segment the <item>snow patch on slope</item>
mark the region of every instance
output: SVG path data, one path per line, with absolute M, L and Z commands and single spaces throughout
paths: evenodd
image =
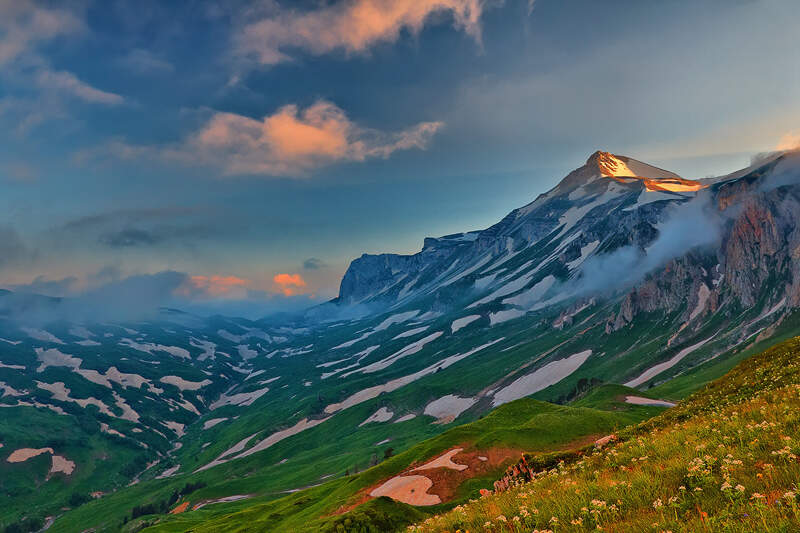
M 494 393 L 493 406 L 498 406 L 505 403 L 531 395 L 561 381 L 577 370 L 592 354 L 592 350 L 588 349 L 560 360 L 550 362 L 531 373 L 519 378 L 507 386 Z

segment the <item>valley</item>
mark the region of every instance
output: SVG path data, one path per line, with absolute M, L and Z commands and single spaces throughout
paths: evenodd
M 750 356 L 800 333 L 799 190 L 785 175 L 800 175 L 796 153 L 781 154 L 732 176 L 692 181 L 622 156 L 598 152 L 548 192 L 483 231 L 427 239 L 420 253 L 412 255 L 365 255 L 352 262 L 342 281 L 338 298 L 297 315 L 253 321 L 220 316 L 205 318 L 164 308 L 153 320 L 124 323 L 74 323 L 60 314 L 61 301 L 1 294 L 7 312 L 0 324 L 0 409 L 2 524 L 49 523 L 49 531 L 240 531 L 240 524 L 257 524 L 261 530 L 340 531 L 343 523 L 391 523 L 395 529 L 475 498 L 523 455 L 542 458 L 571 453 L 603 437 L 656 416 Z M 54 319 L 21 322 L 13 311 L 22 305 Z

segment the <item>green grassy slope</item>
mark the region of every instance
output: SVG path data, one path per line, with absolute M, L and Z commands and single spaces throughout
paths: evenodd
M 795 336 L 800 333 L 800 312 L 791 314 L 775 328 L 774 332 L 762 339 L 754 335 L 739 346 L 727 352 L 721 357 L 712 359 L 687 370 L 684 374 L 680 375 L 665 383 L 647 391 L 657 397 L 673 400 L 680 400 L 699 390 L 708 383 L 717 379 L 724 375 L 742 361 L 771 347 Z
M 619 441 L 588 455 L 573 454 L 539 472 L 531 483 L 523 483 L 506 492 L 481 498 L 413 527 L 415 531 L 424 532 L 464 530 L 493 532 L 550 529 L 566 532 L 590 531 L 600 527 L 605 531 L 661 531 L 784 532 L 800 530 L 800 511 L 798 490 L 800 442 L 797 432 L 800 416 L 800 338 L 793 338 L 737 365 L 731 371 L 665 413 L 621 432 Z
M 603 434 L 650 416 L 659 409 L 635 406 L 610 411 L 581 407 L 561 406 L 524 398 L 499 407 L 479 420 L 450 429 L 439 435 L 424 441 L 362 473 L 334 479 L 317 486 L 276 499 L 274 495 L 262 495 L 236 502 L 216 504 L 175 516 L 153 516 L 141 518 L 125 526 L 132 530 L 152 523 L 151 531 L 273 531 L 315 531 L 335 526 L 348 519 L 353 523 L 382 524 L 387 515 L 414 516 L 403 503 L 371 501 L 368 505 L 341 516 L 332 515 L 338 508 L 357 502 L 360 491 L 405 470 L 411 464 L 425 461 L 457 445 L 481 450 L 496 447 L 509 448 L 531 452 L 556 450 L 584 436 Z M 119 526 L 134 505 L 159 501 L 168 497 L 171 491 L 188 481 L 202 480 L 210 484 L 185 498 L 193 504 L 201 500 L 223 496 L 258 493 L 258 481 L 265 473 L 258 471 L 239 479 L 221 480 L 219 472 L 211 471 L 174 480 L 146 482 L 103 499 L 86 505 L 56 522 L 53 531 L 69 531 L 90 525 L 105 527 L 109 530 Z M 490 484 L 500 472 L 500 467 L 481 479 L 473 479 L 461 486 L 455 501 L 415 512 L 428 513 L 447 508 L 476 494 L 480 488 Z

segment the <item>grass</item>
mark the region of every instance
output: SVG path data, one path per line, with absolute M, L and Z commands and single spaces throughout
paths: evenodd
M 777 326 L 774 333 L 765 339 L 751 342 L 733 350 L 724 357 L 711 360 L 699 365 L 682 375 L 678 376 L 667 382 L 651 389 L 648 392 L 662 398 L 676 400 L 682 399 L 697 391 L 707 383 L 719 378 L 727 373 L 739 363 L 750 356 L 760 353 L 769 347 L 784 341 L 800 333 L 800 312 L 791 314 Z
M 70 499 L 77 497 L 79 501 L 91 499 L 90 493 L 125 481 L 124 468 L 142 456 L 142 451 L 128 442 L 120 439 L 112 439 L 100 434 L 98 425 L 88 415 L 77 419 L 30 407 L 19 407 L 12 409 L 0 409 L 0 442 L 4 445 L 0 452 L 0 530 L 27 519 L 35 519 L 40 522 L 44 521 L 45 514 L 42 509 L 71 505 Z M 5 459 L 13 450 L 25 447 L 39 448 L 52 447 L 55 452 L 78 465 L 71 476 L 49 473 L 51 463 L 50 454 L 44 454 L 20 463 L 9 463 Z
M 183 447 L 158 467 L 181 464 L 181 474 L 172 479 L 152 480 L 157 469 L 145 475 L 138 486 L 123 488 L 62 515 L 51 529 L 54 533 L 95 527 L 99 531 L 117 531 L 134 506 L 159 503 L 185 483 L 202 481 L 208 485 L 190 496 L 193 502 L 239 494 L 253 494 L 253 498 L 233 503 L 218 504 L 176 517 L 153 516 L 146 520 L 162 531 L 181 531 L 215 521 L 222 517 L 242 512 L 241 522 L 254 517 L 268 529 L 278 523 L 289 528 L 322 527 L 321 517 L 350 501 L 356 493 L 382 478 L 371 480 L 373 470 L 388 478 L 412 463 L 456 445 L 504 446 L 538 453 L 562 449 L 570 440 L 639 422 L 663 411 L 657 407 L 632 407 L 619 400 L 628 394 L 668 399 L 680 398 L 729 369 L 736 361 L 753 353 L 754 345 L 743 345 L 738 354 L 722 353 L 705 365 L 681 370 L 670 393 L 671 382 L 645 392 L 614 385 L 602 385 L 566 407 L 543 403 L 571 399 L 584 390 L 580 381 L 614 380 L 631 372 L 632 364 L 652 366 L 675 317 L 652 314 L 607 337 L 599 349 L 595 340 L 601 326 L 591 321 L 595 308 L 578 315 L 575 325 L 562 331 L 510 323 L 492 327 L 490 336 L 478 327 L 459 336 L 442 352 L 434 345 L 430 353 L 401 360 L 384 376 L 366 376 L 356 383 L 320 382 L 318 387 L 277 388 L 254 409 L 223 408 L 207 417 L 228 416 L 229 420 L 209 430 L 202 430 L 200 422 L 188 427 Z M 498 386 L 536 369 L 536 365 L 524 366 L 544 355 L 557 358 L 591 347 L 598 353 L 566 380 L 533 396 L 543 402 L 508 404 L 478 420 L 480 414 L 490 407 L 490 398 L 484 398 L 457 420 L 474 423 L 456 427 L 431 424 L 431 418 L 421 416 L 401 424 L 369 424 L 359 429 L 359 424 L 380 407 L 387 407 L 398 415 L 419 411 L 421 406 L 448 393 L 474 397 L 491 382 Z M 449 369 L 427 376 L 411 385 L 338 413 L 334 419 L 279 443 L 265 451 L 197 474 L 190 473 L 260 427 L 258 439 L 361 389 L 419 370 L 445 354 L 460 353 L 500 337 L 505 339 Z M 298 357 L 280 361 L 287 368 L 268 368 L 269 375 L 280 374 L 287 383 L 300 383 L 300 365 L 308 366 L 309 362 Z M 344 472 L 366 469 L 374 452 L 379 459 L 389 446 L 404 460 L 398 462 L 386 461 L 368 473 L 346 476 Z M 495 480 L 475 478 L 460 486 L 457 500 L 465 501 Z M 674 352 L 711 334 L 704 330 L 674 346 Z M 322 486 L 285 497 L 285 491 L 325 482 Z M 718 354 L 710 344 L 697 352 L 701 359 Z M 341 339 L 324 339 L 329 345 L 355 336 L 353 331 L 341 331 Z M 445 317 L 431 329 L 444 329 L 450 321 Z M 389 353 L 406 340 L 385 346 Z M 514 412 L 515 405 L 527 405 L 521 412 Z M 369 342 L 384 343 L 384 339 L 377 336 Z M 390 438 L 389 444 L 374 445 Z M 263 519 L 278 513 L 279 518 Z
M 723 377 L 661 415 L 619 433 L 620 440 L 602 450 L 590 449 L 537 472 L 533 481 L 520 484 L 505 492 L 476 499 L 410 527 L 417 532 L 452 531 L 565 531 L 650 531 L 694 532 L 699 531 L 797 531 L 800 526 L 799 486 L 800 424 L 800 338 L 794 338 L 741 363 Z
M 571 443 L 588 436 L 604 434 L 642 420 L 661 409 L 627 405 L 611 411 L 582 407 L 561 406 L 530 399 L 522 399 L 499 407 L 479 420 L 453 428 L 435 437 L 428 439 L 360 474 L 337 479 L 283 498 L 269 501 L 258 499 L 207 507 L 194 512 L 168 517 L 149 517 L 128 526 L 133 530 L 146 523 L 148 532 L 209 531 L 391 531 L 403 526 L 415 517 L 429 516 L 433 512 L 440 512 L 478 495 L 480 489 L 492 483 L 507 465 L 500 466 L 485 476 L 471 479 L 459 487 L 455 501 L 430 508 L 418 509 L 383 499 L 372 500 L 343 515 L 334 514 L 335 510 L 358 502 L 363 490 L 403 471 L 411 464 L 423 462 L 455 446 L 465 446 L 470 449 L 485 450 L 498 447 L 544 453 L 562 449 Z

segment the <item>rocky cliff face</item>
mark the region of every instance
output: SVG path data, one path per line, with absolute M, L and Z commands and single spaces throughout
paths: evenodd
M 800 228 L 800 167 L 795 156 L 786 156 L 739 178 L 718 183 L 709 192 L 720 215 L 721 233 L 719 240 L 701 252 L 695 250 L 671 261 L 626 295 L 610 329 L 616 330 L 631 322 L 638 313 L 665 310 L 671 312 L 684 307 L 683 320 L 690 321 L 714 311 L 721 303 L 730 302 L 747 309 L 761 303 L 771 307 L 783 300 L 786 307 L 797 307 L 800 302 Z M 781 186 L 774 186 L 770 180 L 778 171 L 787 178 Z

